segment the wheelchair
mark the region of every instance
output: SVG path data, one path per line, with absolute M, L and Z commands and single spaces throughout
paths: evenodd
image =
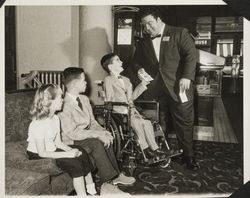
M 119 102 L 109 102 L 105 100 L 105 92 L 103 91 L 103 81 L 99 81 L 95 83 L 102 88 L 102 90 L 98 92 L 99 97 L 103 98 L 104 104 L 102 105 L 95 105 L 93 108 L 94 115 L 97 121 L 105 128 L 112 133 L 114 138 L 113 145 L 114 151 L 117 159 L 129 173 L 132 176 L 139 163 L 140 164 L 153 165 L 158 165 L 162 168 L 166 168 L 170 165 L 172 157 L 182 154 L 182 150 L 178 150 L 171 155 L 171 157 L 161 158 L 154 158 L 148 159 L 140 145 L 139 139 L 137 137 L 131 126 L 130 117 L 131 107 L 127 103 Z M 139 113 L 146 119 L 150 120 L 154 128 L 155 135 L 156 141 L 158 145 L 161 150 L 170 150 L 169 146 L 164 133 L 159 122 L 159 103 L 156 101 L 135 101 L 134 103 Z M 114 109 L 117 106 L 123 106 L 127 108 L 127 114 L 120 114 L 115 112 Z

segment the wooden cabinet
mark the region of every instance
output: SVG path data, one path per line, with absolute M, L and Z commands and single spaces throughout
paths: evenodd
M 221 96 L 222 80 L 222 72 L 223 66 L 219 66 L 212 65 L 208 66 L 200 66 L 196 74 L 196 88 L 198 96 L 206 96 L 219 97 Z
M 213 115 L 214 101 L 214 97 L 221 97 L 222 79 L 222 72 L 223 66 L 220 66 L 211 65 L 207 66 L 200 66 L 199 69 L 196 74 L 196 90 L 197 96 L 196 96 L 194 101 L 195 117 L 195 125 L 200 126 L 213 126 Z

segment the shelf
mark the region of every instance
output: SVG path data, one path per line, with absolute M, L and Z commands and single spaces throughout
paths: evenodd
M 211 46 L 211 40 L 209 39 L 196 39 L 195 41 L 195 45 L 198 46 L 202 46 L 207 47 Z
M 232 77 L 231 75 L 227 74 L 223 74 L 222 77 L 225 78 L 231 78 L 235 79 L 239 78 L 243 78 L 243 75 L 239 75 L 239 77 Z
M 223 69 L 224 65 L 201 65 L 199 66 L 200 70 L 214 70 Z
M 243 17 L 238 17 L 238 16 L 236 17 L 216 17 L 215 26 L 215 32 L 231 32 L 242 32 L 243 30 Z

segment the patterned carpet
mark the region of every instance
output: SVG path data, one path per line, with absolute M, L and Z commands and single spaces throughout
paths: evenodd
M 150 167 L 139 165 L 134 174 L 137 181 L 133 186 L 120 186 L 120 189 L 135 195 L 144 194 L 179 194 L 188 193 L 192 194 L 209 193 L 231 193 L 237 190 L 243 183 L 243 158 L 242 145 L 236 144 L 220 143 L 200 141 L 195 141 L 195 148 L 197 161 L 199 162 L 201 168 L 198 172 L 193 172 L 186 169 L 184 165 L 177 163 L 181 158 L 177 157 L 172 161 L 170 166 L 164 169 L 158 166 Z M 173 149 L 176 140 L 171 139 L 170 144 Z

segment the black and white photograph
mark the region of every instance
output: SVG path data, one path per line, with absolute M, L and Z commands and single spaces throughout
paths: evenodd
M 243 0 L 240 8 L 233 0 L 193 1 L 134 1 L 54 1 L 18 1 L 6 0 L 0 8 L 0 24 L 3 28 L 0 41 L 2 70 L 2 96 L 1 102 L 3 130 L 1 140 L 2 194 L 4 196 L 57 196 L 136 196 L 140 195 L 182 197 L 230 197 L 234 198 L 250 196 L 250 182 L 248 130 L 249 96 L 248 89 L 249 69 L 247 68 L 250 63 L 248 55 L 250 42 L 250 15 L 245 11 L 250 9 L 250 3 Z

